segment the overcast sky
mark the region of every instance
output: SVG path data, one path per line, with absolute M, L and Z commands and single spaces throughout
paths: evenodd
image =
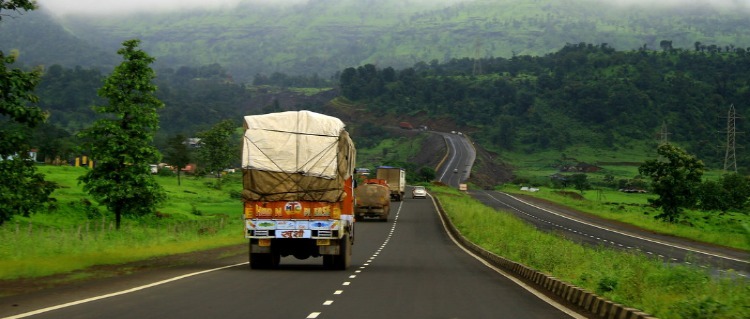
M 218 7 L 225 6 L 233 6 L 243 0 L 37 0 L 38 4 L 60 15 L 76 12 L 91 14 L 92 13 L 127 13 L 137 11 L 156 11 Z M 738 4 L 746 8 L 750 6 L 750 0 L 603 0 L 621 4 L 642 4 L 683 5 L 689 3 L 703 3 L 707 2 L 717 5 L 725 5 Z M 309 0 L 244 0 L 252 2 L 281 3 L 285 4 L 305 2 Z M 460 2 L 461 0 L 442 0 L 442 2 Z M 424 0 L 412 0 L 409 2 L 416 2 Z M 462 0 L 469 2 L 473 0 Z

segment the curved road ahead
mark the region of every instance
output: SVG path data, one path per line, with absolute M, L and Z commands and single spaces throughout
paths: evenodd
M 437 171 L 437 180 L 453 187 L 457 187 L 463 182 L 469 178 L 472 167 L 476 157 L 476 152 L 471 142 L 462 135 L 449 133 L 432 132 L 443 136 L 447 145 L 447 154 Z
M 249 270 L 245 256 L 237 256 L 223 261 L 228 267 L 140 289 L 133 288 L 152 283 L 124 278 L 108 280 L 68 293 L 49 291 L 44 293 L 0 298 L 0 317 L 63 318 L 276 318 L 285 319 L 328 318 L 584 318 L 536 295 L 464 251 L 455 244 L 446 232 L 432 200 L 407 198 L 402 202 L 394 202 L 389 222 L 357 222 L 351 269 L 344 271 L 323 270 L 319 258 L 302 261 L 284 257 L 279 270 Z M 58 309 L 48 308 L 66 303 L 73 303 Z M 29 312 L 45 308 L 49 310 L 35 314 Z M 194 272 L 207 270 L 196 266 Z
M 498 210 L 508 211 L 542 230 L 559 232 L 574 240 L 595 246 L 604 245 L 619 249 L 639 251 L 672 263 L 696 264 L 700 267 L 707 268 L 719 273 L 731 271 L 742 277 L 747 277 L 750 273 L 750 252 L 724 248 L 653 233 L 640 231 L 634 229 L 624 230 L 622 225 L 569 210 L 551 206 L 537 201 L 524 200 L 519 197 L 496 191 L 470 190 L 469 194 L 483 203 Z M 456 134 L 438 133 L 445 137 L 448 150 L 445 163 L 438 171 L 439 180 L 454 187 L 468 178 L 471 165 L 475 158 L 475 153 L 470 141 L 462 136 Z M 454 167 L 469 167 L 468 172 L 463 172 L 459 169 L 459 176 L 453 176 L 451 172 Z

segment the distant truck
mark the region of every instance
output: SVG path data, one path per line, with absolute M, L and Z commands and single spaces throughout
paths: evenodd
M 249 239 L 249 255 L 250 267 L 254 269 L 273 268 L 279 265 L 281 257 L 292 256 L 302 260 L 311 257 L 322 257 L 325 268 L 344 270 L 349 267 L 351 258 L 351 246 L 354 240 L 354 185 L 352 176 L 355 166 L 356 151 L 342 121 L 334 117 L 307 111 L 290 111 L 260 115 L 245 116 L 242 158 L 243 187 L 242 196 L 244 204 L 245 237 Z
M 376 178 L 379 179 L 385 180 L 389 187 L 391 199 L 395 201 L 402 201 L 405 193 L 406 180 L 405 178 L 406 176 L 405 169 L 396 167 L 385 166 L 381 166 L 376 168 Z
M 406 122 L 400 122 L 399 125 L 400 128 L 404 129 L 413 130 L 414 128 L 410 123 Z
M 390 190 L 385 180 L 381 179 L 366 179 L 365 181 L 356 187 L 355 192 L 356 203 L 355 206 L 355 220 L 362 220 L 367 217 L 375 217 L 384 222 L 388 220 L 390 209 Z

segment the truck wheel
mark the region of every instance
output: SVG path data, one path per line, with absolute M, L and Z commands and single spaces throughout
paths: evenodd
M 279 265 L 280 261 L 280 254 L 274 251 L 273 247 L 270 253 L 255 253 L 249 252 L 249 263 L 251 269 L 266 269 L 275 268 Z M 250 252 L 250 246 L 249 249 Z
M 351 243 L 348 234 L 341 238 L 340 247 L 340 255 L 334 256 L 334 263 L 333 267 L 337 270 L 346 270 L 350 266 L 351 260 Z
M 324 255 L 322 256 L 323 260 L 323 264 L 324 268 L 329 269 L 334 269 L 334 260 L 336 256 L 334 255 Z
M 267 269 L 271 267 L 272 261 L 271 254 L 251 253 L 250 256 L 250 268 L 253 269 Z
M 386 212 L 385 214 L 381 215 L 380 220 L 382 222 L 386 222 L 388 221 L 389 213 Z
M 387 222 L 388 220 L 389 215 L 390 211 L 390 206 L 386 206 L 384 209 L 384 213 L 380 216 L 380 221 L 383 222 Z

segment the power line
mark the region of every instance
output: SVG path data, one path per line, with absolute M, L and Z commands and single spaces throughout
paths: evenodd
M 472 74 L 475 76 L 481 75 L 482 73 L 481 59 L 482 51 L 482 43 L 483 45 L 481 38 L 477 37 L 474 44 L 474 60 Z
M 729 110 L 727 117 L 726 143 L 725 147 L 724 172 L 731 170 L 737 173 L 736 147 L 736 134 L 742 134 L 742 132 L 736 132 L 736 119 L 741 118 L 736 115 L 735 105 L 731 104 Z
M 663 121 L 662 127 L 661 128 L 659 134 L 660 145 L 665 144 L 669 144 L 668 137 L 671 133 L 668 132 L 666 121 Z

